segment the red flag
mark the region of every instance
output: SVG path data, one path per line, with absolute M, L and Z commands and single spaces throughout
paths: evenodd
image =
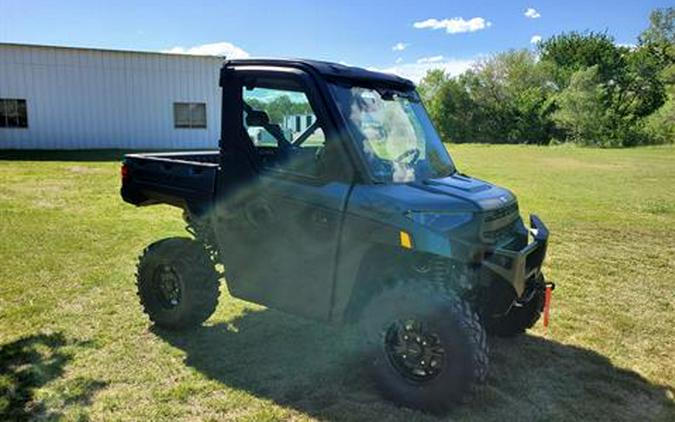
M 545 330 L 547 330 L 549 323 L 549 314 L 551 301 L 552 291 L 552 287 L 551 285 L 547 285 L 545 291 L 545 299 L 543 313 L 544 311 L 543 327 L 544 325 Z

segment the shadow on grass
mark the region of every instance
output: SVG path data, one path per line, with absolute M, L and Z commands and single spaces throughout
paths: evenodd
M 367 364 L 355 351 L 356 334 L 353 330 L 306 321 L 271 310 L 248 312 L 228 322 L 205 327 L 182 334 L 153 328 L 154 332 L 174 346 L 186 351 L 186 364 L 229 387 L 244 390 L 257 397 L 270 400 L 281 406 L 292 408 L 322 420 L 415 420 L 436 419 L 422 413 L 400 408 L 380 398 L 368 376 Z M 635 372 L 614 367 L 607 358 L 595 352 L 532 336 L 523 336 L 510 340 L 492 339 L 491 370 L 485 394 L 470 404 L 458 408 L 449 415 L 454 419 L 485 420 L 504 420 L 505 415 L 512 420 L 570 419 L 623 420 L 667 419 L 673 413 L 672 392 L 666 387 L 651 384 Z
M 25 420 L 38 418 L 55 419 L 61 417 L 59 413 L 47 410 L 45 406 L 35 398 L 35 394 L 38 389 L 62 376 L 64 372 L 64 368 L 72 358 L 72 353 L 76 348 L 89 346 L 88 342 L 68 340 L 60 332 L 51 334 L 40 334 L 24 337 L 10 343 L 0 345 L 0 420 Z M 61 395 L 63 405 L 75 403 L 84 404 L 88 403 L 93 393 L 104 386 L 104 382 L 80 378 L 76 378 L 68 383 L 67 394 Z

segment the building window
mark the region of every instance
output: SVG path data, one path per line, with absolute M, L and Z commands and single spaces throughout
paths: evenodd
M 26 99 L 0 99 L 0 128 L 28 128 L 27 110 Z
M 175 128 L 207 128 L 206 117 L 206 103 L 174 103 L 174 122 Z

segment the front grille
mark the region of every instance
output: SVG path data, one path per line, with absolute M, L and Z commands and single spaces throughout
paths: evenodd
M 482 237 L 483 241 L 493 244 L 510 244 L 512 240 L 518 237 L 518 229 L 520 221 L 518 217 L 518 205 L 515 201 L 501 208 L 486 212 L 483 220 Z
M 509 239 L 514 236 L 514 229 L 517 222 L 513 221 L 507 225 L 497 229 L 483 232 L 483 237 L 487 240 L 491 242 L 500 243 Z
M 502 218 L 514 213 L 518 213 L 518 206 L 517 202 L 513 202 L 513 203 L 507 206 L 491 211 L 487 213 L 484 220 L 486 223 L 494 221 Z

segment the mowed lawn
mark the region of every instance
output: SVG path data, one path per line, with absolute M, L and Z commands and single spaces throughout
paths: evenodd
M 398 407 L 379 398 L 367 376 L 363 360 L 345 345 L 353 332 L 296 318 L 231 298 L 223 285 L 219 309 L 203 328 L 182 335 L 152 329 L 140 309 L 134 286 L 135 259 L 146 244 L 168 236 L 185 235 L 179 210 L 164 206 L 135 208 L 119 198 L 119 162 L 92 154 L 41 154 L 47 161 L 29 161 L 30 155 L 0 153 L 0 241 L 0 420 L 31 418 L 63 418 L 67 420 L 397 420 L 437 420 L 432 416 Z M 491 368 L 485 393 L 471 404 L 456 409 L 446 417 L 453 420 L 675 420 L 675 151 L 673 147 L 609 150 L 551 147 L 450 145 L 459 170 L 510 188 L 518 195 L 523 212 L 536 211 L 553 232 L 545 272 L 556 285 L 548 334 L 538 325 L 528 335 L 512 340 L 491 339 Z

